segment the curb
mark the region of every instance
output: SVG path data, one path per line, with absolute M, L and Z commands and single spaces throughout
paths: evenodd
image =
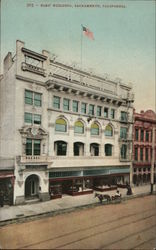
M 126 196 L 118 200 L 114 200 L 110 202 L 104 201 L 102 203 L 96 202 L 89 204 L 81 205 L 69 208 L 62 209 L 46 212 L 30 215 L 25 216 L 24 217 L 22 213 L 20 217 L 19 217 L 0 221 L 0 227 L 2 227 L 11 224 L 18 223 L 22 223 L 28 221 L 30 221 L 43 218 L 46 217 L 52 217 L 58 215 L 67 213 L 76 211 L 78 210 L 90 208 L 103 205 L 113 205 L 122 203 L 122 201 L 125 201 L 137 198 L 139 198 L 150 195 L 156 195 L 156 191 L 152 193 L 154 194 L 149 193 L 151 192 L 139 194 L 128 196 Z

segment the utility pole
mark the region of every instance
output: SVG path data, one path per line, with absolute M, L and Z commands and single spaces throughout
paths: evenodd
M 155 155 L 155 125 L 153 125 L 152 134 L 152 153 L 151 168 L 151 195 L 153 193 L 153 189 L 154 179 L 154 169 Z

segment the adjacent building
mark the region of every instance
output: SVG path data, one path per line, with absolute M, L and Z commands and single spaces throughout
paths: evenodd
M 133 136 L 134 134 L 133 143 L 133 183 L 136 185 L 142 185 L 156 182 L 156 113 L 151 110 L 147 110 L 146 112 L 142 111 L 139 113 L 134 112 L 134 131 Z
M 74 195 L 89 193 L 98 187 L 104 188 L 110 186 L 117 185 L 122 186 L 132 182 L 132 143 L 133 121 L 133 108 L 132 104 L 134 99 L 131 86 L 118 81 L 113 81 L 97 75 L 66 65 L 51 58 L 49 51 L 43 50 L 41 54 L 26 48 L 24 42 L 16 41 L 16 53 L 13 57 L 10 51 L 4 59 L 4 72 L 1 81 L 0 90 L 1 96 L 0 115 L 1 119 L 0 134 L 0 184 L 2 189 L 10 188 L 12 197 L 13 204 L 20 204 L 25 203 L 28 199 L 36 197 L 43 201 L 52 198 L 60 197 L 65 194 Z M 9 179 L 9 183 L 5 182 Z

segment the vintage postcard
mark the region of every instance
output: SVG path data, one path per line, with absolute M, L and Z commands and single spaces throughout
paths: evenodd
M 156 92 L 155 69 L 155 18 L 156 2 L 151 0 L 10 0 L 1 0 L 1 27 L 0 48 L 1 60 L 0 83 L 0 249 L 156 249 Z

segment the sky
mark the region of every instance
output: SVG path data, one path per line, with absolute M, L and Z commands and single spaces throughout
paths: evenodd
M 132 83 L 135 99 L 134 106 L 137 112 L 144 110 L 151 109 L 156 111 L 156 92 L 155 67 L 155 0 L 120 0 L 122 1 L 114 0 L 56 0 L 1 0 L 1 62 L 9 51 L 15 54 L 16 40 L 20 40 L 25 42 L 25 47 L 40 53 L 44 49 L 57 56 L 57 60 L 81 68 L 81 54 L 82 56 L 82 68 L 93 72 L 97 74 L 106 75 L 111 79 L 120 78 L 125 83 Z M 82 35 L 82 25 L 90 29 L 93 32 L 95 40 L 91 40 Z

